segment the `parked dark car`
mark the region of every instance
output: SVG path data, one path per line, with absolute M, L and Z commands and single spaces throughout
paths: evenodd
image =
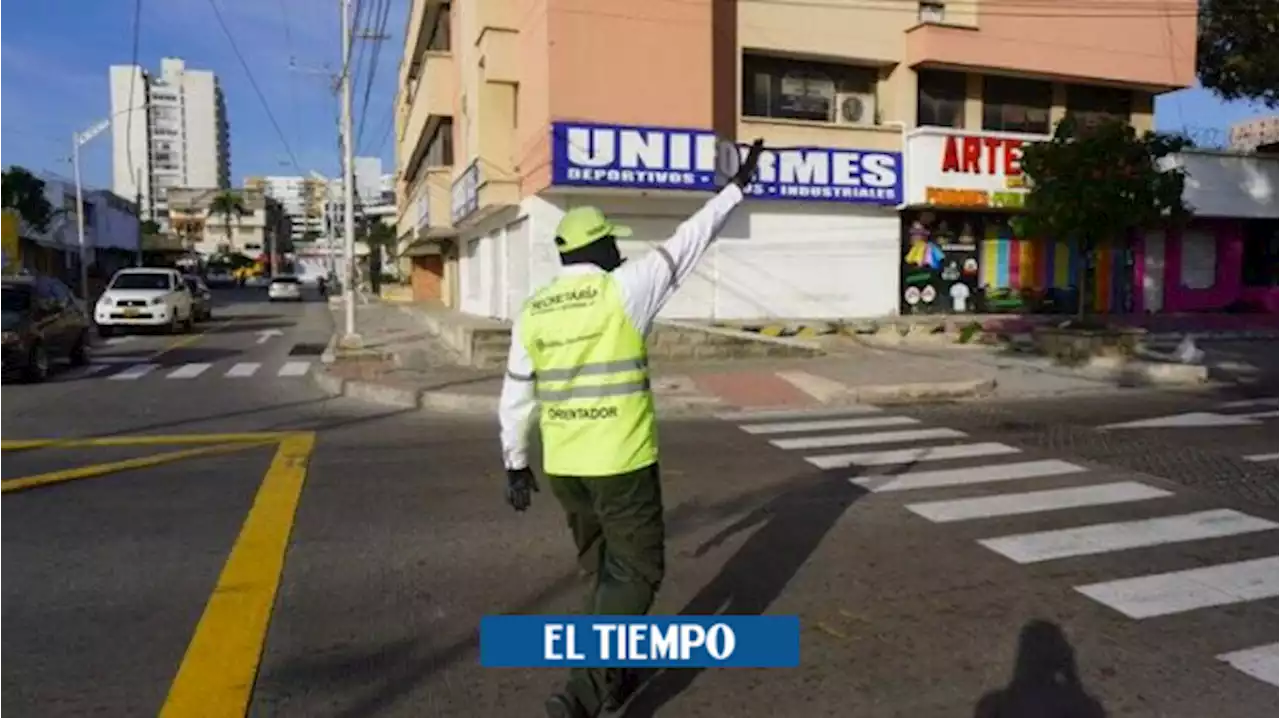
M 53 360 L 65 358 L 74 366 L 88 363 L 91 324 L 70 289 L 59 280 L 47 277 L 24 276 L 3 278 L 3 373 L 6 378 L 14 376 L 34 383 L 48 378 Z
M 192 316 L 194 321 L 206 321 L 212 319 L 212 294 L 209 288 L 199 276 L 193 275 L 185 275 L 184 280 L 192 296 Z

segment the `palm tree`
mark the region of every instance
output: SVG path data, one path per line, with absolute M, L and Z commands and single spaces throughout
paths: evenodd
M 232 224 L 239 228 L 240 218 L 252 214 L 246 207 L 243 197 L 237 192 L 229 190 L 223 190 L 211 199 L 208 208 L 209 214 L 222 217 L 229 250 L 234 246 Z

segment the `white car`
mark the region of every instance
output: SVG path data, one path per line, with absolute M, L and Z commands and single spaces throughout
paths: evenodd
M 117 329 L 130 328 L 165 328 L 174 333 L 190 331 L 193 321 L 193 299 L 181 273 L 177 270 L 165 268 L 128 268 L 116 273 L 95 306 L 94 318 L 101 336 L 108 336 Z
M 295 301 L 300 301 L 302 297 L 300 280 L 296 276 L 283 275 L 272 278 L 268 288 L 268 297 L 270 301 L 284 300 Z

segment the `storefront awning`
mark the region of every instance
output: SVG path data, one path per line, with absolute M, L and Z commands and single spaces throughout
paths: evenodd
M 1183 152 L 1171 158 L 1165 165 L 1183 168 L 1186 174 L 1183 201 L 1194 215 L 1204 217 L 1225 217 L 1247 219 L 1278 219 L 1277 179 L 1280 162 L 1275 156 L 1244 155 L 1232 153 L 1193 150 Z

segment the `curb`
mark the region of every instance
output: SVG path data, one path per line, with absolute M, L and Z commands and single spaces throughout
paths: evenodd
M 925 400 L 971 398 L 988 394 L 996 389 L 997 383 L 995 379 L 978 379 L 949 382 L 929 382 L 853 387 L 831 404 L 836 405 L 848 403 L 874 403 L 878 404 L 911 402 Z
M 496 415 L 500 399 L 495 396 L 405 388 L 357 380 L 346 380 L 334 376 L 324 368 L 310 374 L 317 387 L 331 396 L 340 396 L 372 404 L 397 408 L 472 415 Z M 657 411 L 664 416 L 708 416 L 727 409 L 721 399 L 707 397 L 657 397 Z

